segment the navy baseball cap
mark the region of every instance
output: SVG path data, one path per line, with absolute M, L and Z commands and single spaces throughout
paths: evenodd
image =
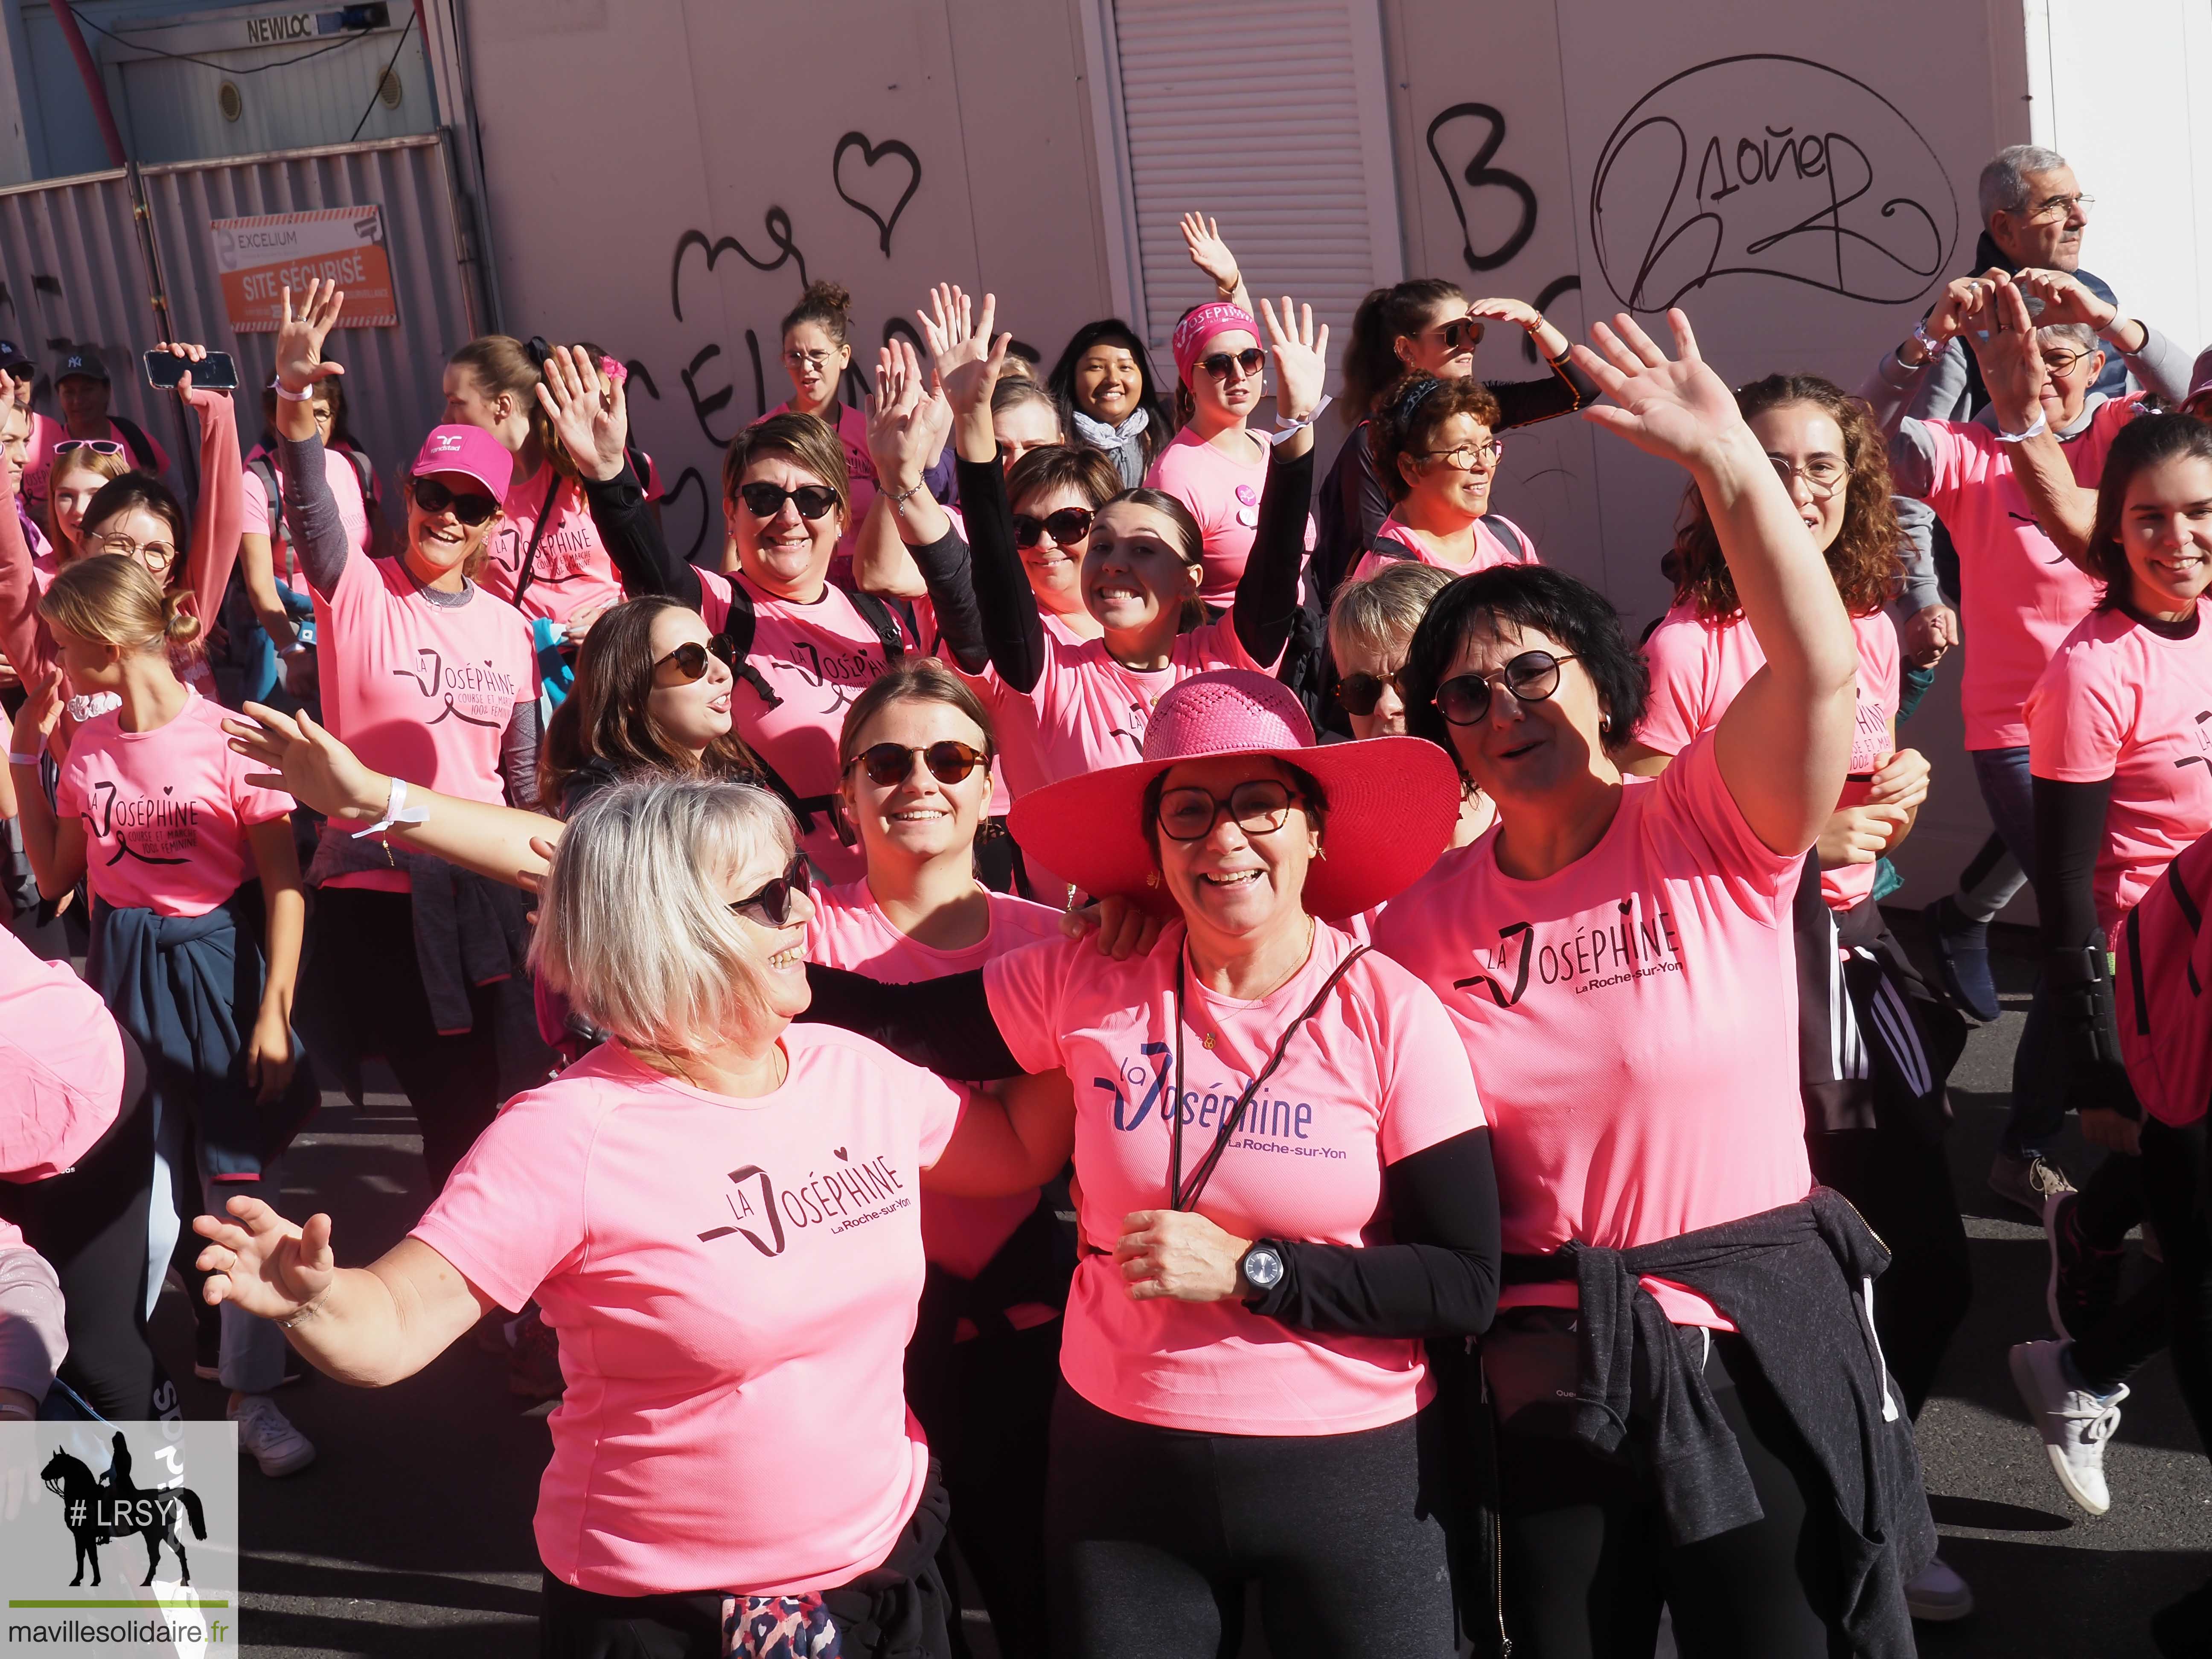
M 0 338 L 0 373 L 22 378 L 35 374 L 35 362 L 12 340 Z
M 59 359 L 53 378 L 56 384 L 74 377 L 88 378 L 104 383 L 110 382 L 111 378 L 100 357 L 93 348 L 80 346 L 73 349 Z

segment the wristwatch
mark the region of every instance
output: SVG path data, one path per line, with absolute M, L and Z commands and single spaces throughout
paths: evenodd
M 1264 1293 L 1279 1284 L 1285 1274 L 1285 1263 L 1279 1249 L 1272 1243 L 1264 1241 L 1254 1243 L 1239 1261 L 1239 1274 L 1255 1291 Z

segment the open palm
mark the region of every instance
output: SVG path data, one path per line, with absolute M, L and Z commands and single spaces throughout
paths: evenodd
M 942 451 L 952 422 L 951 410 L 942 391 L 931 386 L 912 344 L 896 337 L 879 352 L 878 371 L 869 408 L 868 450 L 880 478 L 904 483 L 919 478 Z
M 970 298 L 956 284 L 939 284 L 932 292 L 930 310 L 916 313 L 945 395 L 956 414 L 970 414 L 988 406 L 1011 341 L 1011 334 L 992 339 L 995 317 L 995 295 L 985 294 L 978 313 Z
M 1600 322 L 1590 331 L 1595 348 L 1575 346 L 1576 360 L 1613 404 L 1585 409 L 1583 416 L 1650 453 L 1693 469 L 1745 428 L 1732 392 L 1700 356 L 1688 318 L 1679 307 L 1668 313 L 1679 356 L 1671 360 L 1627 313 L 1617 314 L 1611 326 Z
M 316 380 L 343 374 L 343 366 L 323 359 L 324 343 L 338 321 L 346 296 L 332 282 L 311 277 L 295 313 L 290 288 L 282 289 L 282 315 L 275 347 L 276 374 L 286 387 L 301 392 Z
M 328 1214 L 311 1215 L 304 1227 L 294 1224 L 263 1201 L 242 1196 L 229 1200 L 228 1218 L 202 1214 L 193 1223 L 195 1231 L 210 1242 L 198 1255 L 198 1265 L 208 1274 L 204 1294 L 210 1306 L 231 1301 L 261 1319 L 289 1319 L 328 1289 L 336 1273 Z
M 582 348 L 555 346 L 548 355 L 536 393 L 562 442 L 579 468 L 592 477 L 605 482 L 618 477 L 625 462 L 628 427 L 625 391 L 622 381 L 602 374 L 592 354 Z

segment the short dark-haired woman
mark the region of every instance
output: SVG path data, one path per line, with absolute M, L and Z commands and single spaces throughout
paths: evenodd
M 1087 323 L 1072 337 L 1047 379 L 1047 387 L 1058 404 L 1074 441 L 1102 451 L 1113 462 L 1125 488 L 1136 488 L 1170 434 L 1168 412 L 1145 344 L 1130 326 L 1117 317 Z

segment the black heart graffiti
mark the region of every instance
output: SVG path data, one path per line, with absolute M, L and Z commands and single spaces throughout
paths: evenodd
M 1498 108 L 1479 102 L 1466 102 L 1445 108 L 1431 121 L 1426 131 L 1426 146 L 1442 176 L 1462 228 L 1463 259 L 1470 270 L 1480 272 L 1498 269 L 1510 261 L 1530 240 L 1536 224 L 1539 203 L 1534 188 L 1517 174 L 1489 166 L 1506 137 L 1506 118 Z M 1514 228 L 1493 249 L 1479 254 L 1474 249 L 1468 203 L 1462 194 L 1462 183 L 1470 190 L 1502 189 L 1511 192 L 1519 204 L 1519 219 Z M 1439 135 L 1447 129 L 1468 123 L 1486 124 L 1487 131 L 1462 169 L 1446 161 L 1438 143 Z
M 833 183 L 838 194 L 846 203 L 868 217 L 879 228 L 879 247 L 887 258 L 890 255 L 893 230 L 903 210 L 918 189 L 922 173 L 917 155 L 908 144 L 896 139 L 872 144 L 864 134 L 855 130 L 841 137 L 833 154 Z M 848 189 L 843 176 L 843 164 L 849 152 L 859 150 L 872 182 L 878 162 L 886 156 L 904 161 L 908 175 L 905 186 L 885 215 Z

